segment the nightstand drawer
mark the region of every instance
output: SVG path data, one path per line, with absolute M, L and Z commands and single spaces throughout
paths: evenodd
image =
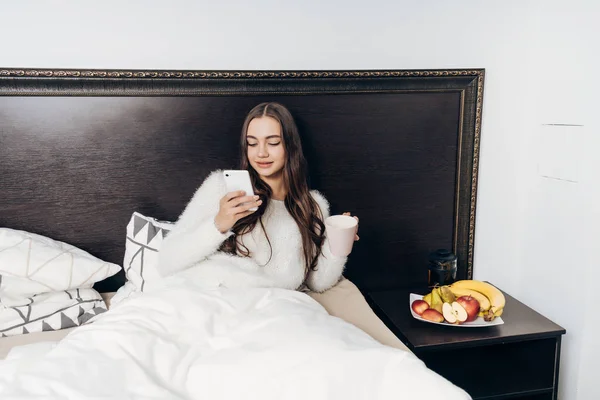
M 557 338 L 550 338 L 482 346 L 457 348 L 418 352 L 416 353 L 426 364 L 430 368 L 464 389 L 475 399 L 492 397 L 499 399 L 511 394 L 511 398 L 519 398 L 518 393 L 525 395 L 529 398 L 552 398 L 555 376 L 555 364 L 558 346 Z

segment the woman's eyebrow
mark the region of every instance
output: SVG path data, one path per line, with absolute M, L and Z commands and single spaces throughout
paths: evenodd
M 269 139 L 277 138 L 279 138 L 281 137 L 278 133 L 277 135 L 271 135 L 266 137 L 267 141 Z M 251 139 L 258 140 L 257 138 L 251 135 L 246 135 L 247 139 Z

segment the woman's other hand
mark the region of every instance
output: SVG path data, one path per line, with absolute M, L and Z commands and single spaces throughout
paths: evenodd
M 252 208 L 257 208 L 262 204 L 262 200 L 259 200 L 259 196 L 245 196 L 245 191 L 234 191 L 226 194 L 220 201 L 220 209 L 214 220 L 215 225 L 220 232 L 224 233 L 230 230 L 238 220 L 251 214 L 256 211 L 249 210 Z
M 355 238 L 355 241 L 358 241 L 360 239 L 357 233 L 358 231 L 358 226 L 359 218 L 357 216 L 353 216 L 356 220 L 357 222 Z M 351 216 L 351 213 L 349 212 L 344 212 L 343 215 L 347 216 Z

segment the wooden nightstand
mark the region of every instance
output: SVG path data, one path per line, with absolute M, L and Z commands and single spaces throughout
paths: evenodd
M 475 399 L 519 399 L 546 400 L 557 399 L 561 336 L 567 332 L 561 327 L 505 293 L 506 304 L 502 318 L 505 324 L 486 328 L 461 328 L 437 325 L 415 320 L 411 315 L 409 307 L 409 293 L 425 294 L 429 292 L 428 288 L 369 292 L 366 297 L 374 311 L 396 335 L 404 343 L 430 368 L 465 390 Z

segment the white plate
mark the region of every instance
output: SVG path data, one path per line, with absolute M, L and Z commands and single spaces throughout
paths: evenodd
M 475 321 L 468 322 L 461 324 L 452 324 L 445 322 L 437 322 L 431 321 L 424 319 L 417 314 L 413 311 L 411 306 L 414 301 L 423 298 L 424 296 L 412 293 L 410 293 L 409 300 L 409 308 L 414 319 L 433 324 L 455 327 L 470 328 L 495 326 L 505 324 L 501 317 L 497 317 L 493 320 L 487 323 L 482 317 L 478 317 Z

